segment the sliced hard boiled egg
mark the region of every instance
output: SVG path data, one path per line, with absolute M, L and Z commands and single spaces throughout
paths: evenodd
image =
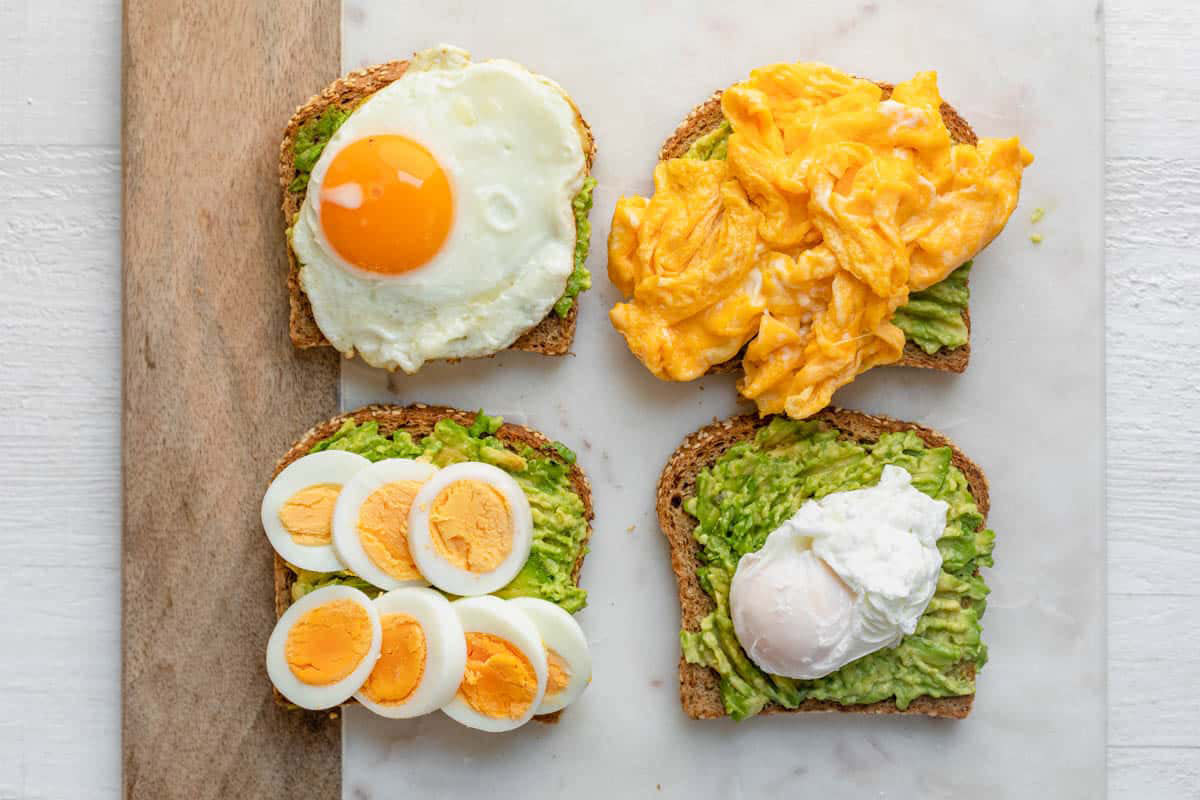
M 374 713 L 391 718 L 411 718 L 437 710 L 452 700 L 461 681 L 466 661 L 466 645 L 462 626 L 451 604 L 442 594 L 429 588 L 407 587 L 390 591 L 376 598 L 374 604 L 379 613 L 382 629 L 381 654 L 366 681 L 354 696 L 361 704 Z
M 274 478 L 263 497 L 261 512 L 262 523 L 272 547 L 284 560 L 300 568 L 320 572 L 334 572 L 344 568 L 332 544 L 331 534 L 333 511 L 342 488 L 354 475 L 370 465 L 370 461 L 360 455 L 345 451 L 329 450 L 303 456 L 290 464 Z
M 409 512 L 420 489 L 437 472 L 437 468 L 427 463 L 406 459 L 386 459 L 370 465 L 355 475 L 343 488 L 334 510 L 332 529 L 333 546 L 345 567 L 370 583 L 385 590 L 428 584 L 410 555 Z
M 538 630 L 545 648 L 548 668 L 547 685 L 544 697 L 536 713 L 545 714 L 556 712 L 575 701 L 591 682 L 592 666 L 590 652 L 584 633 L 574 617 L 558 605 L 541 599 L 524 597 L 510 600 L 510 604 L 516 606 L 528 616 Z
M 313 710 L 329 708 L 344 702 L 354 694 L 368 677 L 380 654 L 382 632 L 378 610 L 363 592 L 348 586 L 328 586 L 307 594 L 285 611 L 278 621 L 268 641 L 266 663 L 268 674 L 273 684 L 287 700 L 303 708 Z
M 498 467 L 476 462 L 453 464 L 441 470 L 418 492 L 409 517 L 409 546 L 418 570 L 436 587 L 453 595 L 472 596 L 488 594 L 505 586 L 516 576 L 528 558 L 532 541 L 532 515 L 527 497 L 513 478 Z
M 547 682 L 548 667 L 544 648 L 536 627 L 525 613 L 511 603 L 492 596 L 459 599 L 451 604 L 458 616 L 464 630 L 466 646 L 466 663 L 461 682 L 455 695 L 442 709 L 448 716 L 466 726 L 488 732 L 503 732 L 517 728 L 529 721 L 541 705 Z

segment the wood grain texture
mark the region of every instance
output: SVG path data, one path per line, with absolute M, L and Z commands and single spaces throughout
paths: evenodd
M 123 778 L 127 798 L 336 797 L 340 791 L 338 726 L 313 723 L 274 705 L 263 667 L 265 644 L 273 623 L 270 547 L 263 536 L 254 536 L 264 483 L 277 457 L 302 430 L 336 410 L 337 354 L 294 352 L 287 339 L 286 268 L 275 169 L 279 135 L 294 107 L 339 71 L 339 5 L 335 0 L 302 0 L 288 4 L 127 0 L 124 23 L 124 571 Z

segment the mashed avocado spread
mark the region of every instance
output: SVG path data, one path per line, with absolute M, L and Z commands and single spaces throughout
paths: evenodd
M 331 104 L 319 115 L 305 122 L 297 131 L 293 146 L 295 175 L 288 188 L 289 192 L 300 193 L 306 190 L 310 175 L 329 140 L 352 112 Z M 576 239 L 573 271 L 569 277 L 563 294 L 552 307 L 559 317 L 566 317 L 579 293 L 591 288 L 591 275 L 585 265 L 589 251 L 591 230 L 589 214 L 593 204 L 593 190 L 597 181 L 587 175 L 580 190 L 571 202 L 576 225 Z
M 573 614 L 586 605 L 586 592 L 572 581 L 573 567 L 584 548 L 587 531 L 583 502 L 573 489 L 568 476 L 576 455 L 560 442 L 553 445 L 557 458 L 548 457 L 528 446 L 514 448 L 494 436 L 503 419 L 479 412 L 470 428 L 446 418 L 437 422 L 432 433 L 418 441 L 405 431 L 398 431 L 388 438 L 380 433 L 376 421 L 358 425 L 348 420 L 337 433 L 314 446 L 311 452 L 326 450 L 348 450 L 374 461 L 390 458 L 410 458 L 426 460 L 440 467 L 463 461 L 479 461 L 504 469 L 518 482 L 530 502 L 533 520 L 533 539 L 530 557 L 513 581 L 494 594 L 504 598 L 527 596 L 550 600 Z M 349 572 L 317 573 L 289 566 L 296 576 L 291 590 L 293 603 L 315 589 L 334 584 L 350 585 L 374 597 L 381 591 Z
M 951 349 L 967 344 L 968 332 L 963 315 L 969 301 L 968 280 L 970 265 L 968 261 L 940 282 L 924 290 L 910 295 L 908 304 L 896 310 L 892 322 L 904 332 L 906 340 L 913 343 L 930 355 L 944 348 Z M 723 121 L 717 128 L 695 140 L 685 154 L 685 158 L 704 160 L 724 160 L 727 156 L 728 141 L 733 129 L 728 121 Z
M 930 448 L 912 431 L 884 434 L 876 443 L 862 444 L 840 438 L 839 432 L 818 421 L 799 421 L 776 417 L 751 440 L 735 445 L 698 476 L 695 496 L 687 499 L 683 508 L 699 521 L 693 535 L 701 545 L 699 579 L 704 590 L 717 606 L 701 623 L 700 630 L 680 632 L 682 651 L 688 662 L 710 667 L 720 673 L 720 690 L 727 713 L 737 721 L 758 713 L 770 702 L 792 709 L 808 698 L 859 705 L 891 699 L 903 710 L 918 696 L 944 697 L 971 694 L 976 690 L 971 669 L 984 666 L 987 651 L 979 636 L 988 590 L 977 569 L 992 566 L 993 531 L 979 528 L 983 520 L 962 472 L 952 464 L 950 448 Z M 899 465 L 912 475 L 914 488 L 949 505 L 946 528 L 938 542 L 943 564 L 936 591 L 913 634 L 904 638 L 896 648 L 874 652 L 820 679 L 805 682 L 767 674 L 750 661 L 735 637 L 729 606 L 730 583 L 741 555 L 761 549 L 768 534 L 794 513 L 808 499 L 875 485 L 887 464 Z

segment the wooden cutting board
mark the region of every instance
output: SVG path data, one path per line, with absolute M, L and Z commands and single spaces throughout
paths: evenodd
M 340 793 L 339 723 L 285 711 L 274 704 L 263 664 L 266 640 L 273 624 L 271 552 L 258 520 L 260 498 L 277 457 L 312 423 L 337 411 L 337 356 L 331 351 L 296 353 L 287 339 L 286 263 L 276 170 L 279 139 L 292 110 L 339 74 L 339 0 L 208 0 L 126 0 L 124 8 L 123 170 L 124 346 L 123 457 L 123 735 L 125 796 L 134 800 L 177 798 L 334 798 Z

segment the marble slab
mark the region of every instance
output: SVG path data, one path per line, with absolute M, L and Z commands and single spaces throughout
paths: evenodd
M 583 576 L 590 604 L 579 616 L 593 647 L 595 682 L 557 726 L 531 725 L 502 737 L 470 731 L 438 715 L 407 722 L 382 720 L 354 707 L 345 714 L 342 793 L 348 798 L 489 796 L 712 798 L 768 797 L 1095 798 L 1104 796 L 1105 723 L 1101 159 L 1101 28 L 1095 3 L 1024 0 L 984 4 L 932 2 L 798 3 L 793 2 L 409 3 L 346 1 L 343 12 L 343 67 L 349 69 L 399 57 L 441 41 L 467 47 L 477 58 L 512 57 L 556 79 L 570 92 L 593 127 L 599 149 L 591 260 L 596 287 L 584 295 L 573 357 L 552 360 L 521 353 L 393 377 L 349 361 L 343 365 L 342 404 L 427 401 L 488 410 L 536 427 L 576 449 L 596 491 L 596 529 Z M 657 147 L 692 106 L 757 65 L 795 59 L 821 60 L 873 78 L 901 81 L 920 69 L 938 69 L 943 93 L 982 135 L 1019 135 L 1038 159 L 1026 175 L 1022 203 L 1005 232 L 977 261 L 972 277 L 973 351 L 969 370 L 961 376 L 897 368 L 877 368 L 837 395 L 837 404 L 919 421 L 951 435 L 989 474 L 997 543 L 984 633 L 992 658 L 980 676 L 974 713 L 965 721 L 821 715 L 696 723 L 683 716 L 677 698 L 678 610 L 665 544 L 653 517 L 657 472 L 685 433 L 741 409 L 728 377 L 677 385 L 658 382 L 633 359 L 605 317 L 617 294 L 607 280 L 604 246 L 613 204 L 622 193 L 648 193 Z M 1047 209 L 1040 224 L 1029 222 L 1035 206 Z

